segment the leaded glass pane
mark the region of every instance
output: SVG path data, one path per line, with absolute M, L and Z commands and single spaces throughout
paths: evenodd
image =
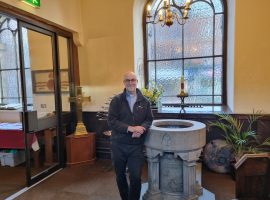
M 154 29 L 154 25 L 152 24 L 148 24 L 147 27 L 147 37 L 148 53 L 147 51 L 148 60 L 155 60 L 155 38 L 154 33 L 155 35 Z
M 18 68 L 18 41 L 17 22 L 13 19 L 4 16 L 0 16 L 2 22 L 0 25 L 0 30 L 2 30 L 0 33 L 0 59 L 1 65 L 0 69 L 14 69 Z
M 190 18 L 189 18 L 184 26 L 184 53 L 185 57 L 211 56 L 213 53 L 213 12 L 210 6 L 207 4 L 203 2 L 197 2 L 192 5 L 192 12 L 190 12 Z M 203 8 L 204 10 L 201 9 Z
M 22 35 L 23 47 L 24 63 L 25 68 L 30 68 L 31 65 L 30 60 L 29 44 L 28 37 L 28 33 L 26 28 L 22 28 Z
M 180 100 L 177 96 L 167 97 L 163 95 L 161 99 L 162 104 L 179 104 L 180 102 Z
M 177 4 L 175 5 L 180 6 L 184 6 L 186 4 L 186 0 L 178 0 L 174 2 Z
M 223 75 L 222 58 L 220 57 L 216 58 L 215 57 L 215 61 L 214 78 L 214 94 L 217 95 L 222 95 L 222 81 Z
M 221 96 L 215 96 L 214 99 L 214 103 L 217 104 L 222 104 L 222 100 Z
M 19 60 L 18 34 L 18 29 L 16 20 L 6 16 L 0 14 L 0 68 L 1 84 L 0 82 L 1 98 L 0 103 L 10 104 L 11 103 L 19 103 L 21 99 L 20 100 L 21 92 L 21 88 L 19 68 L 20 65 Z
M 156 82 L 161 85 L 163 86 L 164 90 L 163 96 L 177 96 L 178 93 L 179 95 L 180 87 L 180 82 L 181 70 L 182 62 L 178 60 L 173 60 L 175 61 L 161 61 L 157 62 L 156 67 L 157 65 L 157 78 Z
M 26 87 L 26 96 L 28 106 L 33 104 L 33 97 L 32 99 L 33 93 L 32 78 L 31 69 L 30 71 L 31 66 L 30 53 L 29 44 L 28 31 L 26 28 L 22 28 L 22 32 L 23 50 L 24 61 L 25 73 L 25 77 L 26 83 L 25 81 Z
M 223 41 L 223 36 L 224 22 L 224 18 L 223 14 L 219 14 L 215 16 L 215 55 L 222 55 Z
M 185 99 L 185 103 L 196 104 L 211 104 L 213 103 L 213 99 L 212 96 L 190 96 Z
M 156 77 L 155 73 L 156 75 L 155 62 L 149 62 L 148 65 L 148 72 L 149 82 L 150 82 L 154 81 L 155 83 Z
M 215 14 L 216 13 L 224 12 L 223 11 L 223 2 L 222 4 L 221 0 L 212 0 L 212 1 L 214 5 Z
M 2 81 L 4 84 L 2 85 L 3 97 L 19 97 L 19 90 L 20 90 L 17 79 L 18 79 L 18 71 L 16 70 L 9 70 L 7 71 L 2 71 Z
M 185 68 L 187 71 L 187 76 L 184 77 L 188 79 L 188 91 L 189 95 L 212 95 L 213 81 L 213 69 L 212 67 L 213 63 L 213 59 L 211 58 L 204 58 L 202 59 L 193 59 L 185 60 Z
M 189 19 L 187 21 L 191 20 L 192 19 L 210 19 L 212 18 L 214 13 L 210 5 L 202 1 L 195 1 L 191 6 L 191 11 L 189 13 Z
M 163 5 L 163 1 L 157 0 L 155 0 L 152 4 L 152 11 L 154 11 L 161 8 Z M 153 13 L 152 14 L 153 16 Z
M 162 59 L 177 58 L 181 58 L 182 56 L 182 36 L 181 38 L 182 32 L 182 27 L 177 24 L 174 26 L 169 27 L 165 26 L 163 28 L 160 24 L 156 24 L 155 26 L 156 40 L 156 58 L 157 60 Z
M 19 98 L 17 98 L 11 97 L 13 98 L 9 97 L 11 98 L 3 98 L 2 103 L 5 104 L 15 104 L 19 103 Z
M 26 85 L 26 93 L 27 95 L 25 96 L 30 97 L 32 97 L 32 89 L 33 91 L 32 83 L 31 70 L 29 69 L 25 69 Z M 29 100 L 31 101 L 26 103 L 29 104 L 29 103 L 32 104 L 32 98 L 28 98 L 27 100 L 29 101 Z

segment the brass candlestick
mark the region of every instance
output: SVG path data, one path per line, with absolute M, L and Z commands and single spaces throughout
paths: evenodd
M 185 107 L 188 107 L 187 103 L 186 105 L 184 101 L 187 96 L 188 98 L 188 93 L 183 92 L 185 91 L 180 91 L 182 92 L 176 96 L 179 98 L 180 98 L 180 113 L 184 112 L 185 114 Z
M 91 101 L 91 97 L 90 96 L 86 97 L 83 96 L 82 92 L 82 88 L 81 86 L 77 86 L 76 89 L 76 96 L 74 97 L 70 97 L 69 100 L 71 102 L 76 102 L 77 106 L 76 105 L 77 115 L 77 124 L 75 134 L 75 136 L 78 136 L 88 134 L 88 133 L 85 126 L 83 122 L 82 111 L 82 103 L 86 101 Z

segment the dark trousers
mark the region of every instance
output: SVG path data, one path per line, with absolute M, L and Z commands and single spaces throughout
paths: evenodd
M 114 142 L 112 142 L 112 155 L 116 176 L 116 180 L 119 192 L 122 200 L 139 200 L 140 196 L 141 188 L 141 179 L 142 169 L 144 162 L 143 145 L 134 145 L 122 144 Z M 130 184 L 128 186 L 127 177 L 127 173 L 129 176 L 129 180 Z M 128 168 L 128 171 L 125 169 Z

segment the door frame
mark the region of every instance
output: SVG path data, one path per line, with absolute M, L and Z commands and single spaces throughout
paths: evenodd
M 74 43 L 73 36 L 72 32 L 54 23 L 12 6 L 3 2 L 0 2 L 0 12 L 9 17 L 16 19 L 18 23 L 18 35 L 20 67 L 21 74 L 21 79 L 23 106 L 22 118 L 23 128 L 25 135 L 33 133 L 35 131 L 30 128 L 31 126 L 29 121 L 33 118 L 33 112 L 27 112 L 25 75 L 24 70 L 22 39 L 21 28 L 24 27 L 45 34 L 52 36 L 53 64 L 54 77 L 57 77 L 57 81 L 55 81 L 55 89 L 56 93 L 55 98 L 56 110 L 58 118 L 56 121 L 57 125 L 56 124 L 59 137 L 58 145 L 59 149 L 59 164 L 56 165 L 50 168 L 46 171 L 36 176 L 31 177 L 30 152 L 26 149 L 26 184 L 27 186 L 31 186 L 41 180 L 55 172 L 61 168 L 65 167 L 65 138 L 63 132 L 62 122 L 63 122 L 62 116 L 61 93 L 61 89 L 59 77 L 60 76 L 59 55 L 58 36 L 64 37 L 68 39 L 69 66 L 70 96 L 75 96 L 75 86 L 79 84 L 79 75 L 78 56 L 77 47 Z M 76 114 L 75 108 L 75 104 L 71 102 L 71 110 L 72 120 Z M 28 149 L 28 142 L 26 138 L 25 141 L 26 147 Z

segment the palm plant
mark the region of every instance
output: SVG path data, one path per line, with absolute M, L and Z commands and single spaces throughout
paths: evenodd
M 244 129 L 243 124 L 244 126 L 244 123 L 230 115 L 226 114 L 217 114 L 218 118 L 219 116 L 219 121 L 215 122 L 210 122 L 210 127 L 213 126 L 217 127 L 222 130 L 224 134 L 223 136 L 226 141 L 226 143 L 232 147 L 233 149 L 235 159 L 238 160 L 243 154 L 248 153 L 254 153 L 265 152 L 270 150 L 270 149 L 266 147 L 270 147 L 270 137 L 266 139 L 262 142 L 256 132 L 252 128 L 257 121 L 263 116 L 261 112 L 261 111 L 254 112 L 253 110 L 253 113 L 247 117 L 248 125 L 248 127 Z

